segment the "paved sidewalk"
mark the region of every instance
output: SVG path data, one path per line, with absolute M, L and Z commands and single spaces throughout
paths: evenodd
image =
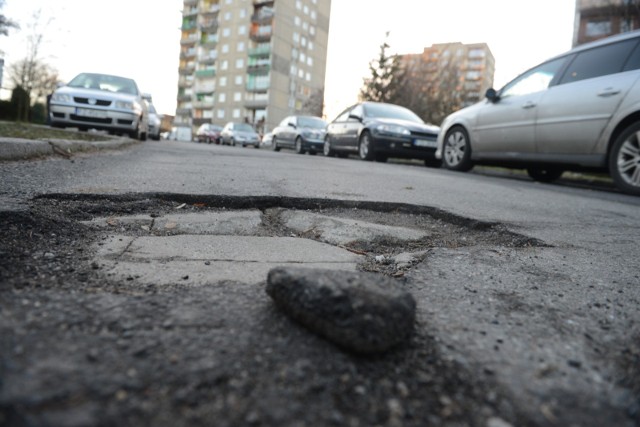
M 0 161 L 10 161 L 25 160 L 53 156 L 71 157 L 74 153 L 85 152 L 90 152 L 107 149 L 119 149 L 139 143 L 140 141 L 124 137 L 103 141 L 90 141 L 55 139 L 44 139 L 34 140 L 18 138 L 6 138 L 0 137 Z

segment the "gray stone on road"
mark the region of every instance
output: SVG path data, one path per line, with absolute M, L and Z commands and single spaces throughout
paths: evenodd
M 407 340 L 413 330 L 416 310 L 415 300 L 398 282 L 386 277 L 370 273 L 333 271 L 299 268 L 276 268 L 269 272 L 266 290 L 278 307 L 291 317 L 309 329 L 342 347 L 351 351 L 364 354 L 384 352 Z

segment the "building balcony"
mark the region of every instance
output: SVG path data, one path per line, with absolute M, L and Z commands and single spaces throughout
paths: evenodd
M 196 55 L 196 50 L 194 49 L 187 49 L 189 50 L 185 50 L 181 51 L 180 55 L 180 59 L 185 59 L 194 58 Z
M 177 98 L 178 102 L 187 102 L 192 100 L 192 95 L 190 94 L 178 94 L 178 96 Z
M 199 27 L 202 32 L 210 33 L 214 33 L 218 31 L 219 24 L 217 19 L 213 19 L 209 20 L 205 20 L 201 22 Z
M 211 5 L 211 7 L 207 8 L 205 8 L 200 11 L 201 15 L 206 15 L 210 16 L 211 15 L 218 14 L 220 10 L 220 6 L 216 4 L 217 5 Z
M 248 55 L 250 58 L 253 57 L 269 57 L 271 53 L 271 47 L 268 45 L 264 46 L 261 46 L 256 48 L 248 49 Z
M 197 28 L 197 26 L 195 20 L 187 20 L 183 21 L 181 28 L 184 31 L 193 30 Z
M 262 25 L 268 25 L 272 24 L 274 18 L 274 14 L 272 11 L 268 12 L 264 12 L 264 8 L 251 16 L 251 22 L 255 24 Z
M 197 5 L 199 0 L 183 0 L 185 1 L 183 3 L 185 7 L 190 6 Z
M 215 77 L 216 73 L 216 69 L 202 69 L 204 70 L 199 70 L 195 71 L 195 76 L 198 78 L 202 78 Z
M 214 104 L 214 102 L 212 98 L 211 100 L 207 100 L 197 101 L 193 103 L 193 107 L 197 109 L 209 109 L 213 108 Z
M 251 30 L 250 35 L 250 39 L 257 43 L 269 41 L 272 35 L 272 26 L 254 26 Z
M 180 67 L 179 70 L 179 75 L 183 75 L 181 76 L 187 75 L 191 75 L 193 74 L 195 70 L 195 66 L 191 66 Z
M 183 11 L 183 17 L 187 17 L 196 16 L 199 12 L 199 11 L 196 5 L 195 7 L 185 7 Z
M 274 4 L 274 0 L 254 0 L 253 2 L 254 6 L 259 6 L 272 5 Z
M 218 43 L 218 39 L 217 35 L 211 34 L 203 34 L 201 38 L 200 39 L 200 43 L 202 47 L 212 48 L 216 46 Z
M 198 60 L 199 63 L 205 65 L 214 65 L 217 60 L 217 56 L 203 56 L 205 57 L 200 57 Z
M 245 108 L 250 109 L 264 108 L 268 106 L 268 99 L 266 96 L 262 98 L 250 99 L 245 100 L 244 105 Z
M 192 111 L 192 109 L 190 108 L 177 108 L 176 111 L 176 115 L 178 116 L 187 117 L 191 117 Z
M 258 64 L 248 65 L 247 68 L 247 74 L 252 75 L 264 75 L 268 74 L 271 68 L 271 64 L 270 62 L 268 63 Z
M 267 84 L 258 84 L 249 82 L 246 86 L 246 90 L 249 92 L 254 93 L 265 93 L 269 90 L 269 85 Z
M 215 84 L 199 84 L 194 88 L 194 92 L 198 95 L 209 95 L 214 93 L 215 91 Z
M 185 37 L 182 37 L 180 42 L 182 46 L 190 45 L 194 45 L 198 40 L 198 36 L 196 33 L 192 33 Z

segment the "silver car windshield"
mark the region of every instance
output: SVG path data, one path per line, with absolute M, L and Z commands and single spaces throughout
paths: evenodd
M 82 73 L 71 80 L 67 86 L 75 88 L 93 89 L 134 95 L 138 95 L 138 90 L 134 81 L 126 78 L 116 76 L 88 73 Z

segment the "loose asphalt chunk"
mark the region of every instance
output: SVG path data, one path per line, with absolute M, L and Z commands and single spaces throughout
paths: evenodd
M 287 210 L 280 213 L 281 221 L 289 228 L 301 234 L 312 234 L 321 240 L 336 245 L 344 245 L 354 241 L 370 241 L 376 238 L 390 238 L 405 241 L 417 240 L 429 236 L 425 231 L 411 228 L 385 225 L 350 219 L 327 216 L 310 212 Z
M 416 310 L 415 300 L 398 282 L 386 277 L 371 273 L 336 271 L 314 269 L 281 267 L 270 270 L 267 281 L 266 292 L 286 314 L 312 331 L 346 349 L 357 353 L 366 354 L 384 352 L 407 340 L 413 330 Z

